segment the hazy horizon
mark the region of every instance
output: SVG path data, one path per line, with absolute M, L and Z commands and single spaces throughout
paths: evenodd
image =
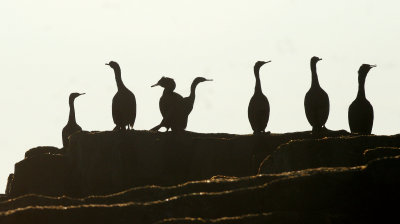
M 162 93 L 162 87 L 149 88 L 163 76 L 174 78 L 177 84 L 176 92 L 186 97 L 189 93 L 191 81 L 199 75 L 215 81 L 198 84 L 194 108 L 189 118 L 187 130 L 197 132 L 223 132 L 237 134 L 248 134 L 253 133 L 247 118 L 247 107 L 254 90 L 253 66 L 257 60 L 273 60 L 260 69 L 263 93 L 268 97 L 271 108 L 270 119 L 266 130 L 277 133 L 311 130 L 304 112 L 304 97 L 311 84 L 310 59 L 314 55 L 322 58 L 317 67 L 319 82 L 330 98 L 330 113 L 326 126 L 332 130 L 349 129 L 347 119 L 348 106 L 356 98 L 358 69 L 362 63 L 377 64 L 370 72 L 366 81 L 366 96 L 373 106 L 375 115 L 372 133 L 386 135 L 400 133 L 400 102 L 392 99 L 399 94 L 400 69 L 398 60 L 400 32 L 396 31 L 400 24 L 399 3 L 393 0 L 384 1 L 370 0 L 323 2 L 315 0 L 247 1 L 150 1 L 142 2 L 101 0 L 52 2 L 46 0 L 24 1 L 6 1 L 0 9 L 0 18 L 2 30 L 0 37 L 0 58 L 3 81 L 0 85 L 2 107 L 0 153 L 0 189 L 4 191 L 8 174 L 14 172 L 14 164 L 24 158 L 24 154 L 28 149 L 38 146 L 51 146 L 62 147 L 61 131 L 68 121 L 68 97 L 71 92 L 86 92 L 75 101 L 77 123 L 86 131 L 99 131 L 112 130 L 114 126 L 111 114 L 111 100 L 117 90 L 113 70 L 104 64 L 113 59 L 121 65 L 123 82 L 136 95 L 137 105 L 136 130 L 148 130 L 160 122 L 161 116 L 158 107 L 158 101 Z

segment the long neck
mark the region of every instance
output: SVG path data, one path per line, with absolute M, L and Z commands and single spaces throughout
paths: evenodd
M 68 123 L 76 123 L 75 114 L 74 103 L 74 99 L 70 99 L 69 102 L 70 111 L 69 114 L 69 118 Z
M 124 89 L 122 88 L 126 88 L 125 87 L 122 81 L 121 74 L 121 69 L 119 67 L 115 67 L 117 68 L 114 68 L 115 77 L 118 89 L 119 90 Z
M 358 91 L 357 98 L 365 98 L 365 85 L 366 75 L 359 74 L 358 83 L 359 81 L 359 86 Z
M 311 62 L 310 66 L 311 66 L 312 79 L 312 83 L 311 86 L 314 87 L 320 87 L 318 79 L 316 66 L 316 62 Z
M 260 69 L 259 67 L 255 67 L 254 69 L 255 79 L 256 77 L 255 92 L 254 90 L 255 94 L 262 94 L 261 83 L 259 75 L 259 71 Z
M 191 91 L 189 97 L 190 100 L 194 101 L 195 99 L 195 94 L 196 88 L 199 83 L 197 82 L 193 82 L 191 86 Z

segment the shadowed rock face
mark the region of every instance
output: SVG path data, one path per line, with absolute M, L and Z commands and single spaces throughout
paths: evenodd
M 345 132 L 329 132 L 329 138 L 315 139 L 310 132 L 249 136 L 222 134 L 199 134 L 187 132 L 182 134 L 129 131 L 125 132 L 104 132 L 80 133 L 72 136 L 70 147 L 65 149 L 63 155 L 39 154 L 27 158 L 16 164 L 11 193 L 12 197 L 0 198 L 0 223 L 198 223 L 367 223 L 389 214 L 391 203 L 400 200 L 400 156 L 396 156 L 400 146 L 400 136 L 350 136 Z M 72 196 L 57 197 L 43 195 L 66 195 Z
M 265 159 L 260 166 L 259 173 L 277 173 L 310 168 L 325 167 L 358 166 L 364 164 L 365 161 L 363 153 L 368 149 L 380 147 L 400 147 L 400 135 L 393 136 L 352 136 L 317 139 L 297 140 L 289 142 L 280 146 Z M 383 152 L 381 157 L 385 156 L 385 152 Z
M 397 189 L 400 185 L 400 157 L 392 157 L 373 161 L 364 166 L 349 168 L 322 168 L 290 172 L 277 175 L 265 175 L 250 177 L 207 180 L 171 187 L 148 187 L 136 188 L 116 194 L 101 196 L 95 196 L 79 199 L 41 196 L 37 195 L 25 196 L 1 202 L 0 223 L 22 223 L 29 220 L 30 223 L 70 223 L 74 222 L 125 223 L 137 222 L 142 223 L 186 223 L 190 220 L 200 223 L 210 221 L 218 223 L 230 223 L 225 220 L 236 220 L 240 224 L 253 219 L 255 224 L 268 220 L 274 223 L 344 223 L 364 222 L 385 214 L 382 211 L 390 207 L 390 202 L 394 202 L 400 199 L 400 195 Z M 41 205 L 34 207 L 24 207 L 24 200 L 32 205 Z M 137 199 L 136 195 L 147 194 L 147 198 Z M 222 185 L 228 190 L 221 190 Z
M 12 195 L 21 195 L 29 193 L 37 193 L 49 195 L 61 195 L 65 194 L 75 196 L 106 194 L 117 192 L 136 186 L 151 185 L 173 185 L 189 181 L 205 179 L 218 175 L 241 177 L 255 175 L 262 160 L 279 145 L 293 139 L 307 139 L 315 137 L 309 132 L 262 135 L 201 134 L 188 132 L 178 133 L 157 133 L 145 131 L 129 131 L 125 132 L 83 132 L 75 134 L 70 138 L 70 147 L 63 149 L 63 156 L 59 156 L 46 153 L 46 156 L 28 158 L 16 164 L 14 188 L 11 192 Z M 329 136 L 337 136 L 349 133 L 342 131 L 328 133 Z M 60 182 L 60 187 L 50 185 L 46 182 Z M 40 162 L 40 166 L 35 165 Z

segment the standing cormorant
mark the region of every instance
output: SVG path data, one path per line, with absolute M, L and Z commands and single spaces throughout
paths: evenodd
M 114 70 L 116 82 L 117 84 L 118 90 L 113 98 L 112 103 L 112 112 L 113 120 L 116 125 L 115 130 L 125 130 L 126 125 L 129 129 L 133 128 L 136 116 L 136 100 L 134 95 L 123 83 L 121 77 L 121 70 L 119 64 L 113 61 L 111 61 L 105 65 L 109 65 Z
M 272 61 L 263 62 L 265 61 L 257 61 L 254 66 L 254 73 L 256 80 L 255 88 L 254 93 L 249 103 L 248 108 L 248 118 L 252 128 L 254 132 L 254 134 L 264 132 L 268 122 L 270 113 L 270 108 L 268 100 L 266 96 L 262 93 L 261 84 L 259 73 L 260 68 L 265 64 Z
M 376 67 L 376 65 L 363 64 L 359 69 L 358 74 L 358 82 L 359 84 L 357 98 L 353 101 L 349 107 L 348 114 L 348 119 L 351 132 L 352 133 L 367 134 L 371 134 L 372 129 L 373 125 L 374 114 L 372 105 L 370 103 L 366 98 L 365 93 L 365 83 L 366 77 L 371 68 Z
M 309 122 L 312 127 L 312 132 L 317 133 L 324 129 L 325 129 L 325 124 L 328 118 L 329 114 L 329 99 L 328 95 L 321 87 L 319 83 L 316 69 L 316 65 L 318 61 L 323 60 L 315 56 L 311 58 L 310 64 L 311 66 L 312 80 L 311 87 L 305 96 L 304 102 L 305 112 L 307 118 Z
M 82 131 L 82 129 L 76 122 L 75 115 L 74 100 L 79 96 L 84 94 L 86 93 L 71 93 L 69 97 L 69 105 L 70 109 L 68 122 L 67 125 L 63 128 L 62 132 L 62 136 L 63 146 L 66 147 L 69 145 L 68 137 L 74 133 L 78 131 Z
M 173 92 L 176 86 L 175 81 L 171 78 L 167 77 L 163 77 L 156 83 L 150 87 L 160 86 L 164 88 L 163 93 L 159 101 L 159 105 L 160 111 L 163 117 L 163 119 L 161 123 L 155 127 L 150 130 L 157 131 L 159 130 L 159 128 L 163 127 L 167 128 L 167 132 L 171 128 L 176 127 L 176 122 L 178 117 L 177 113 L 182 111 L 182 102 L 183 98 L 180 94 Z
M 183 107 L 184 113 L 182 116 L 182 126 L 179 128 L 184 129 L 187 127 L 188 117 L 192 110 L 194 105 L 195 97 L 195 93 L 197 85 L 202 82 L 209 81 L 214 81 L 211 79 L 207 79 L 203 77 L 196 77 L 193 81 L 191 85 L 191 91 L 189 96 L 184 98 L 183 99 Z

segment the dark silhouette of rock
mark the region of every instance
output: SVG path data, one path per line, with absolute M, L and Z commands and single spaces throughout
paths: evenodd
M 188 223 L 363 223 L 378 222 L 383 217 L 398 216 L 392 204 L 400 200 L 400 157 L 397 153 L 400 147 L 400 135 L 381 136 L 350 135 L 345 131 L 326 131 L 327 137 L 320 139 L 310 132 L 261 135 L 201 134 L 188 132 L 178 133 L 159 133 L 143 131 L 124 132 L 79 132 L 70 137 L 71 146 L 62 151 L 63 155 L 47 153 L 31 155 L 16 164 L 12 186 L 7 195 L 0 196 L 0 223 Z M 263 157 L 259 174 L 255 175 Z
M 49 195 L 61 195 L 69 193 L 69 182 L 71 181 L 68 161 L 66 157 L 62 155 L 41 154 L 33 157 L 29 157 L 15 164 L 14 178 L 13 179 L 12 187 L 10 194 L 14 196 L 30 193 Z
M 112 103 L 112 112 L 113 120 L 116 125 L 115 130 L 125 130 L 126 128 L 133 129 L 134 124 L 136 117 L 136 100 L 135 96 L 124 84 L 121 77 L 121 70 L 119 64 L 111 60 L 107 65 L 108 65 L 114 70 L 116 83 L 117 83 L 118 90 L 113 98 Z
M 79 132 L 70 137 L 70 147 L 66 148 L 63 157 L 47 154 L 21 161 L 16 165 L 15 176 L 15 191 L 12 195 L 20 195 L 34 192 L 36 182 L 40 181 L 41 185 L 40 192 L 47 195 L 64 194 L 73 196 L 98 195 L 118 192 L 136 186 L 150 185 L 154 184 L 163 186 L 179 184 L 184 182 L 205 179 L 218 175 L 243 177 L 257 174 L 260 163 L 278 146 L 288 141 L 295 139 L 315 138 L 310 132 L 305 132 L 254 136 L 249 135 L 211 134 L 201 134 L 188 132 L 178 133 L 161 133 L 144 131 L 116 132 Z M 40 173 L 54 172 L 59 172 L 54 175 L 54 179 L 32 180 L 18 177 L 33 175 L 29 178 L 36 178 Z M 336 132 L 328 132 L 329 136 L 339 136 L 349 134 L 343 130 Z M 60 179 L 66 179 L 64 184 L 52 186 L 53 182 L 64 182 Z M 69 175 L 61 174 L 65 165 Z M 37 162 L 42 164 L 35 169 Z M 46 178 L 42 174 L 40 178 Z M 52 181 L 48 185 L 46 181 Z
M 249 103 L 248 108 L 248 118 L 252 128 L 255 133 L 265 132 L 265 129 L 268 123 L 270 112 L 270 106 L 267 97 L 262 93 L 261 83 L 259 75 L 259 71 L 261 66 L 272 61 L 263 62 L 265 61 L 257 61 L 254 66 L 254 73 L 256 81 L 254 93 Z
M 353 167 L 325 168 L 288 172 L 275 179 L 270 179 L 254 184 L 253 180 L 260 177 L 247 177 L 235 179 L 231 181 L 225 180 L 225 184 L 237 184 L 238 179 L 243 182 L 247 181 L 248 187 L 239 187 L 224 191 L 202 191 L 203 187 L 214 184 L 216 181 L 211 180 L 195 183 L 190 193 L 171 195 L 166 199 L 138 202 L 132 197 L 129 202 L 122 201 L 118 203 L 106 201 L 116 197 L 121 198 L 126 192 L 98 197 L 102 199 L 103 203 L 86 203 L 89 197 L 82 200 L 63 198 L 50 198 L 40 206 L 21 207 L 0 212 L 0 223 L 49 223 L 182 223 L 181 221 L 197 222 L 203 220 L 212 220 L 218 223 L 226 223 L 223 219 L 236 223 L 245 223 L 252 219 L 256 224 L 266 220 L 276 223 L 369 223 L 388 218 L 396 218 L 397 214 L 392 204 L 400 199 L 400 194 L 398 190 L 400 183 L 400 156 L 382 159 L 374 160 L 364 166 Z M 75 200 L 76 205 L 56 205 L 61 200 Z M 8 200 L 0 203 L 12 207 L 17 200 Z M 196 188 L 196 183 L 204 186 Z M 43 200 L 47 198 L 43 196 L 37 197 Z M 153 187 L 147 186 L 148 190 Z
M 376 67 L 376 65 L 363 64 L 359 69 L 358 74 L 358 82 L 359 84 L 357 98 L 353 101 L 349 107 L 348 114 L 348 118 L 350 129 L 352 133 L 367 134 L 371 134 L 373 124 L 374 116 L 373 108 L 369 101 L 366 99 L 365 92 L 365 83 L 366 77 L 371 68 Z
M 69 105 L 70 109 L 68 122 L 66 126 L 63 128 L 62 132 L 62 136 L 63 146 L 66 147 L 68 146 L 68 137 L 73 134 L 79 131 L 82 131 L 82 128 L 76 123 L 75 114 L 75 109 L 74 102 L 77 97 L 86 93 L 79 94 L 81 93 L 71 93 L 69 97 Z
M 14 174 L 12 173 L 13 174 L 9 174 L 9 176 L 7 182 L 5 193 L 6 195 L 10 195 L 13 189 L 14 178 Z
M 337 137 L 318 139 L 313 139 L 295 140 L 279 146 L 276 150 L 266 157 L 260 166 L 259 173 L 276 173 L 322 167 L 350 167 L 363 165 L 365 162 L 363 152 L 369 149 L 379 147 L 400 147 L 400 138 L 399 134 L 394 136 L 357 136 Z
M 25 158 L 28 158 L 44 154 L 52 154 L 50 155 L 62 154 L 62 152 L 59 148 L 51 146 L 41 146 L 37 147 L 30 149 L 26 152 L 25 153 Z
M 306 93 L 304 103 L 305 111 L 307 119 L 312 127 L 313 133 L 318 133 L 325 129 L 325 124 L 328 118 L 329 114 L 329 99 L 328 95 L 321 87 L 318 80 L 316 65 L 318 61 L 323 60 L 315 56 L 312 57 L 310 62 L 312 77 L 312 81 L 311 86 L 308 92 Z
M 371 161 L 376 159 L 388 157 L 399 156 L 400 154 L 400 148 L 398 147 L 376 147 L 378 148 L 368 149 L 363 152 L 364 159 L 364 163 L 367 163 Z
M 182 125 L 183 120 L 179 118 L 185 115 L 183 104 L 183 98 L 180 94 L 173 92 L 176 86 L 175 81 L 171 78 L 166 77 L 162 77 L 157 83 L 150 87 L 160 86 L 164 88 L 163 93 L 159 101 L 159 105 L 160 111 L 163 117 L 163 119 L 160 124 L 150 130 L 154 131 L 158 131 L 162 127 L 167 128 L 167 132 L 171 128 L 177 130 L 182 129 L 183 123 Z

